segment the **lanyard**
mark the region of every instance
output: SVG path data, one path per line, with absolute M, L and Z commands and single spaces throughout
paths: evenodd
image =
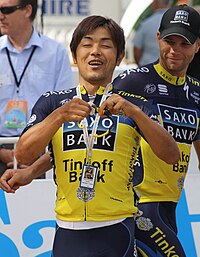
M 6 51 L 10 66 L 15 80 L 15 82 L 17 86 L 17 93 L 19 93 L 19 87 L 22 79 L 28 66 L 35 51 L 37 46 L 34 46 L 30 55 L 27 62 L 21 75 L 19 80 L 18 81 L 17 76 L 12 63 L 9 51 L 7 47 L 6 46 Z
M 98 113 L 97 113 L 95 117 L 94 124 L 92 129 L 92 133 L 89 135 L 87 127 L 88 127 L 87 119 L 85 118 L 83 119 L 81 123 L 81 127 L 83 128 L 84 139 L 85 145 L 86 143 L 87 153 L 87 163 L 90 164 L 91 164 L 92 155 L 92 151 L 94 143 L 95 137 L 97 130 L 98 125 L 100 117 Z M 106 87 L 105 89 L 99 105 L 100 107 L 104 100 L 105 101 L 111 85 L 111 83 L 109 83 Z M 78 85 L 76 89 L 77 93 L 77 96 L 81 99 L 82 99 L 80 85 Z

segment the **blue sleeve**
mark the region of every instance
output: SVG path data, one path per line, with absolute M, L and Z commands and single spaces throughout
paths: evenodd
M 29 120 L 25 128 L 22 133 L 22 134 L 26 131 L 31 127 L 35 125 L 45 119 L 53 110 L 53 105 L 51 103 L 51 98 L 47 98 L 44 93 L 44 95 L 41 96 L 35 104 L 32 110 L 30 119 Z
M 54 89 L 55 91 L 64 90 L 64 89 L 66 90 L 76 86 L 78 85 L 73 85 L 72 75 L 72 71 L 70 62 L 69 57 L 66 50 L 64 46 L 60 45 L 58 45 L 57 52 L 56 57 L 57 55 L 56 62 L 56 84 Z
M 146 27 L 144 23 L 142 22 L 140 26 L 136 32 L 134 36 L 132 41 L 133 45 L 141 49 L 143 49 L 143 47 L 145 36 L 145 27 Z

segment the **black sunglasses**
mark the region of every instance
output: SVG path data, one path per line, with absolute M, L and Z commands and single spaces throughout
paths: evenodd
M 5 15 L 10 14 L 16 11 L 16 10 L 24 8 L 26 6 L 19 5 L 15 5 L 17 6 L 12 6 L 0 7 L 0 9 L 1 13 Z

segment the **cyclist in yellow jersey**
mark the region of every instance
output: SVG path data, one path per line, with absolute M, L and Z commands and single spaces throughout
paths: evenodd
M 160 126 L 155 113 L 144 97 L 134 95 L 130 96 L 124 96 L 125 92 L 116 90 L 110 84 L 115 66 L 119 65 L 124 55 L 124 47 L 125 43 L 123 30 L 113 20 L 100 16 L 89 16 L 82 21 L 75 30 L 70 45 L 74 62 L 78 65 L 80 83 L 76 88 L 55 92 L 48 92 L 40 97 L 33 109 L 31 118 L 17 145 L 16 152 L 16 157 L 19 162 L 27 164 L 38 158 L 48 144 L 55 174 L 55 181 L 57 186 L 56 215 L 57 228 L 55 234 L 52 257 L 130 257 L 137 256 L 134 237 L 134 216 L 139 212 L 133 201 L 134 195 L 132 188 L 133 164 L 138 152 L 141 136 L 145 138 L 157 156 L 168 163 L 176 163 L 179 158 L 179 150 L 174 140 L 167 131 Z M 7 183 L 10 187 L 23 184 L 22 179 L 16 179 L 15 175 L 9 180 L 9 172 L 7 178 L 1 179 L 1 184 Z
M 177 237 L 176 216 L 176 207 L 182 191 L 186 174 L 188 169 L 191 147 L 193 143 L 200 160 L 200 132 L 199 128 L 200 124 L 200 82 L 196 79 L 186 75 L 187 68 L 199 48 L 200 42 L 200 17 L 197 11 L 186 5 L 180 5 L 167 10 L 163 16 L 157 36 L 158 42 L 160 49 L 160 56 L 159 61 L 134 69 L 123 72 L 113 83 L 114 88 L 128 91 L 127 95 L 136 94 L 144 96 L 152 104 L 159 114 L 159 118 L 164 128 L 173 136 L 177 143 L 180 150 L 181 157 L 178 163 L 173 165 L 166 164 L 156 157 L 144 140 L 141 143 L 142 147 L 134 167 L 134 187 L 140 198 L 138 208 L 142 211 L 143 215 L 136 219 L 136 234 L 139 256 L 151 257 L 160 256 L 168 257 L 173 256 L 185 257 L 185 253 Z

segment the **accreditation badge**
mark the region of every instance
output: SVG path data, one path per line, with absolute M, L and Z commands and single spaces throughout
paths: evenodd
M 6 116 L 4 126 L 7 128 L 24 128 L 26 124 L 27 105 L 27 101 L 11 100 L 9 100 L 7 104 L 6 112 Z
M 99 168 L 88 164 L 85 164 L 83 167 L 81 179 L 80 183 L 80 187 L 83 188 L 93 189 L 95 184 L 96 178 L 98 171 Z

